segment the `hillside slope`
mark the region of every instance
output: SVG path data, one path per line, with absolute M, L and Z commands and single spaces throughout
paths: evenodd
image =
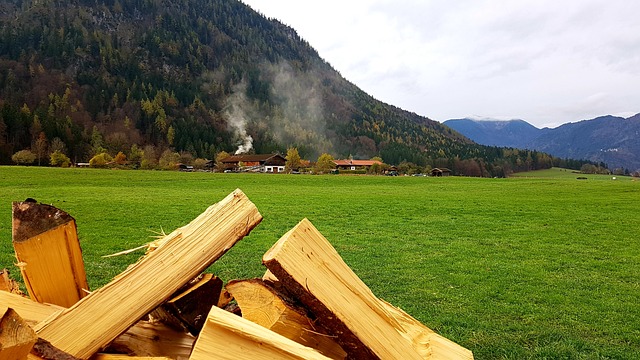
M 182 1 L 169 0 L 63 1 L 13 1 L 1 2 L 0 83 L 5 138 L 3 162 L 7 163 L 7 154 L 32 144 L 42 129 L 50 142 L 54 138 L 62 139 L 73 159 L 86 160 L 96 146 L 101 145 L 111 151 L 125 151 L 133 144 L 188 150 L 198 156 L 207 157 L 220 150 L 233 151 L 240 146 L 259 152 L 282 151 L 288 146 L 298 146 L 304 156 L 313 157 L 322 152 L 363 157 L 385 154 L 396 158 L 433 155 L 434 145 L 459 154 L 471 142 L 437 122 L 377 101 L 344 79 L 290 28 L 273 19 L 267 19 L 236 0 Z M 95 144 L 97 135 L 103 135 L 103 144 Z
M 369 158 L 380 155 L 389 165 L 410 162 L 421 166 L 448 167 L 458 174 L 477 176 L 503 176 L 511 172 L 547 167 L 558 162 L 545 154 L 526 151 L 513 151 L 478 145 L 445 125 L 376 100 L 345 79 L 319 56 L 317 52 L 292 29 L 273 19 L 267 19 L 238 0 L 0 0 L 0 164 L 12 164 L 11 155 L 20 150 L 29 149 L 36 154 L 38 164 L 47 164 L 49 154 L 56 150 L 68 155 L 73 162 L 85 162 L 97 154 L 106 153 L 113 156 L 121 152 L 131 161 L 147 168 L 171 167 L 166 165 L 196 157 L 212 159 L 220 152 L 284 153 L 288 147 L 297 147 L 302 157 L 313 160 L 326 151 L 337 157 Z

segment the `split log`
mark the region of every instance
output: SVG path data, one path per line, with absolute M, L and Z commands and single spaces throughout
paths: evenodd
M 271 287 L 258 278 L 250 280 L 236 280 L 230 282 L 225 286 L 237 302 L 241 310 L 242 317 L 262 326 L 301 344 L 315 349 L 324 355 L 333 359 L 346 359 L 346 354 L 330 335 L 324 334 L 322 330 L 313 325 L 313 321 L 307 316 L 306 310 L 294 306 L 291 302 L 286 300 Z
M 188 359 L 196 339 L 195 337 L 188 333 L 176 330 L 161 323 L 151 323 L 144 321 L 140 321 L 125 333 L 119 336 L 109 345 L 108 350 L 120 353 L 124 353 L 141 357 L 167 357 L 177 360 L 184 360 Z
M 22 360 L 26 359 L 33 346 L 36 342 L 38 338 L 34 330 L 20 317 L 16 311 L 9 307 L 9 308 L 0 309 L 1 318 L 0 319 L 0 360 Z
M 396 330 L 400 325 L 387 311 L 371 291 L 344 262 L 337 252 L 326 239 L 308 220 L 304 219 L 277 242 L 263 257 L 263 263 L 282 283 L 285 287 L 315 315 L 320 325 L 333 335 L 351 358 L 366 359 L 421 359 L 420 355 L 415 351 L 410 341 Z
M 3 291 L 0 291 L 0 305 L 12 308 L 30 325 L 35 325 L 59 313 L 65 309 L 55 305 L 38 303 L 22 296 Z
M 236 190 L 217 204 L 213 205 L 189 224 L 172 232 L 160 247 L 143 258 L 102 288 L 95 291 L 51 320 L 42 323 L 35 329 L 39 336 L 65 352 L 82 359 L 87 359 L 109 343 L 140 319 L 162 303 L 185 284 L 203 271 L 248 233 L 260 222 L 262 218 L 256 207 L 240 190 Z
M 208 312 L 212 306 L 216 306 L 219 300 L 223 284 L 222 280 L 211 274 L 203 274 L 195 280 L 183 291 L 152 312 L 153 318 L 159 320 L 168 325 L 178 329 L 185 329 L 195 336 L 199 333 L 206 319 Z
M 9 272 L 6 268 L 0 271 L 0 291 L 4 291 L 20 295 L 24 295 L 20 289 L 19 284 L 15 280 L 11 279 Z
M 114 340 L 109 347 L 119 352 L 138 356 L 157 357 L 168 357 L 179 360 L 188 358 L 196 338 L 187 333 L 174 330 L 160 323 L 151 323 L 144 321 L 140 321 Z M 35 325 L 61 312 L 65 309 L 54 305 L 38 303 L 22 296 L 0 291 L 0 304 L 13 308 L 29 325 Z
M 443 360 L 472 360 L 474 357 L 471 351 L 452 341 L 438 334 L 424 325 L 401 309 L 381 299 L 380 302 L 387 311 L 397 320 L 401 327 L 397 329 L 408 339 L 412 342 L 413 346 L 424 359 Z
M 12 231 L 13 245 L 24 282 L 31 299 L 43 303 L 50 303 L 65 307 L 70 307 L 85 296 L 89 288 L 74 218 L 67 213 L 52 206 L 29 201 L 13 203 L 13 212 Z
M 212 307 L 206 322 L 194 347 L 190 360 L 204 360 L 215 359 L 226 360 L 249 359 L 298 360 L 312 360 L 329 359 L 315 350 L 297 343 L 250 321 L 225 311 L 217 307 Z

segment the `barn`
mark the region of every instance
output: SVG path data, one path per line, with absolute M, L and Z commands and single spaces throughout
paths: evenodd
M 435 168 L 431 170 L 431 175 L 435 177 L 443 177 L 450 176 L 451 174 L 451 170 L 446 168 Z

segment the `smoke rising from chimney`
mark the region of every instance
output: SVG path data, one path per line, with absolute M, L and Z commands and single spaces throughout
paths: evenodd
M 253 139 L 247 132 L 248 117 L 244 109 L 250 106 L 245 94 L 246 86 L 243 82 L 235 86 L 233 94 L 228 97 L 225 112 L 229 125 L 232 129 L 238 138 L 238 147 L 234 154 L 236 155 L 249 152 L 253 146 Z

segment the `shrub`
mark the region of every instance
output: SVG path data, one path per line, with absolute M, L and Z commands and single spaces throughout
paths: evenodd
M 36 161 L 36 156 L 32 151 L 28 150 L 21 150 L 12 155 L 12 161 L 17 164 L 20 165 L 25 165 L 32 164 Z
M 66 168 L 70 166 L 71 162 L 69 158 L 63 153 L 58 150 L 55 150 L 50 156 L 50 165 L 55 166 Z
M 106 167 L 113 159 L 110 155 L 104 152 L 96 155 L 89 161 L 90 166 L 93 167 Z
M 200 170 L 204 169 L 208 162 L 208 159 L 198 158 L 194 160 L 193 163 L 194 168 Z
M 167 149 L 162 154 L 159 160 L 159 165 L 161 169 L 166 170 L 176 170 L 180 161 L 180 154 Z

